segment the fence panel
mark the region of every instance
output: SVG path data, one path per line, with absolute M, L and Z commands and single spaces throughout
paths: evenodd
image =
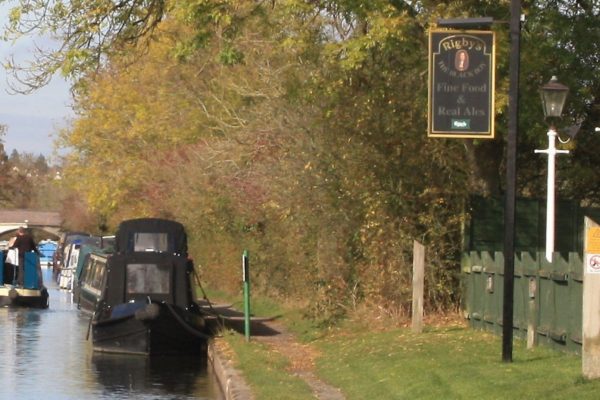
M 471 321 L 471 326 L 475 328 L 483 328 L 483 304 L 485 285 L 483 275 L 483 267 L 478 252 L 473 251 L 467 256 L 463 255 L 463 270 L 467 275 L 464 280 L 465 284 L 466 300 L 466 305 L 465 309 L 467 314 L 467 318 Z
M 575 201 L 557 201 L 556 206 L 556 225 L 555 250 L 552 264 L 546 261 L 543 253 L 546 211 L 545 200 L 517 198 L 515 236 L 515 264 L 513 324 L 515 336 L 526 338 L 528 325 L 534 325 L 538 342 L 560 349 L 576 352 L 581 352 L 582 332 L 583 231 L 584 216 L 600 218 L 600 208 L 583 208 Z M 495 198 L 472 197 L 469 223 L 465 228 L 465 251 L 462 262 L 464 271 L 470 275 L 465 280 L 465 308 L 472 327 L 502 333 L 504 263 L 503 258 L 503 200 Z
M 529 304 L 529 276 L 527 273 L 526 265 L 527 260 L 524 261 L 522 255 L 519 258 L 518 254 L 515 258 L 514 291 L 514 300 L 513 317 L 514 334 L 521 338 L 527 337 L 526 336 L 529 314 L 528 308 Z
M 486 251 L 479 252 L 479 258 L 482 268 L 482 272 L 480 278 L 480 282 L 483 284 L 481 294 L 482 292 L 482 328 L 493 332 L 495 330 L 495 326 L 497 303 L 496 292 L 497 288 L 496 269 L 493 262 L 493 258 L 490 253 Z
M 558 253 L 554 253 L 552 263 L 546 262 L 544 253 L 521 252 L 515 256 L 515 281 L 513 319 L 514 335 L 525 340 L 529 323 L 533 318 L 536 329 L 537 343 L 559 349 L 577 353 L 581 351 L 581 338 L 582 276 L 583 266 L 582 257 L 576 253 L 569 253 L 567 260 Z M 498 334 L 502 334 L 503 300 L 503 265 L 504 261 L 502 253 L 497 252 L 492 255 L 489 251 L 471 252 L 463 260 L 464 265 L 470 276 L 465 281 L 466 301 L 465 308 L 471 327 L 488 331 Z M 530 301 L 535 301 L 535 308 L 530 308 Z M 530 315 L 533 309 L 537 315 Z
M 569 270 L 570 279 L 569 283 L 570 287 L 569 298 L 569 314 L 570 318 L 569 322 L 568 339 L 567 346 L 570 351 L 580 353 L 582 342 L 582 320 L 583 298 L 583 261 L 582 256 L 572 251 L 569 255 Z
M 540 268 L 538 272 L 538 286 L 537 290 L 538 304 L 537 329 L 538 339 L 538 343 L 548 345 L 552 345 L 551 333 L 554 325 L 554 316 L 556 312 L 554 285 L 551 276 L 551 267 L 545 259 L 543 254 L 537 253 L 536 257 L 538 258 Z

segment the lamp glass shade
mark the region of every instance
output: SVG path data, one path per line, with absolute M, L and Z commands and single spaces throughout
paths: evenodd
M 566 98 L 569 91 L 568 87 L 558 82 L 556 76 L 553 76 L 551 80 L 540 89 L 540 90 L 545 117 L 561 117 Z

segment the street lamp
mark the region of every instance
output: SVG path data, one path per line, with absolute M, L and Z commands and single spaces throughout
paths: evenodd
M 542 86 L 540 90 L 545 118 L 554 117 L 561 118 L 562 112 L 569 89 L 568 87 L 558 82 L 557 76 L 552 76 L 549 82 Z
M 550 123 L 549 129 L 547 133 L 548 139 L 548 148 L 544 150 L 535 150 L 535 153 L 544 153 L 548 155 L 547 189 L 546 238 L 546 242 L 545 257 L 548 262 L 552 262 L 552 255 L 554 251 L 554 227 L 555 205 L 555 158 L 556 154 L 568 154 L 569 150 L 557 150 L 555 146 L 555 141 L 557 134 L 554 126 Z M 540 88 L 545 118 L 560 118 L 569 89 L 568 87 L 558 82 L 557 77 L 553 76 L 548 83 L 547 83 Z

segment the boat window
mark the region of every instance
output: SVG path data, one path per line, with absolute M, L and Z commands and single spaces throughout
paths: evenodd
M 92 285 L 95 289 L 96 288 L 100 289 L 101 287 L 105 272 L 105 267 L 103 263 L 99 260 L 95 260 L 94 263 L 94 275 Z
M 84 275 L 83 279 L 84 283 L 91 285 L 93 281 L 95 269 L 95 263 L 96 263 L 94 259 L 90 257 L 88 260 L 88 264 L 89 264 L 84 270 Z
M 105 262 L 101 261 L 101 260 L 90 257 L 88 261 L 89 265 L 83 279 L 84 283 L 89 285 L 100 290 L 102 283 L 105 273 Z
M 71 250 L 69 261 L 67 265 L 67 268 L 73 268 L 77 265 L 80 249 L 80 245 L 75 245 Z
M 82 284 L 87 283 L 87 280 L 90 273 L 91 265 L 93 261 L 93 260 L 90 256 L 85 262 L 83 267 L 81 271 L 80 280 Z
M 127 264 L 127 292 L 131 294 L 139 293 L 156 294 L 167 294 L 170 292 L 169 277 L 169 269 L 165 268 L 161 268 L 156 264 Z
M 135 233 L 133 240 L 133 251 L 139 252 L 148 251 L 164 252 L 168 251 L 168 237 L 167 233 Z

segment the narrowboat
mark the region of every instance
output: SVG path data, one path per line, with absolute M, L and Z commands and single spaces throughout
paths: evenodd
M 78 262 L 81 245 L 81 242 L 75 242 L 67 245 L 65 252 L 68 256 L 64 258 L 63 264 L 58 274 L 57 281 L 59 288 L 68 290 L 72 289 L 73 277 L 74 271 Z
M 79 251 L 78 261 L 74 271 L 72 288 L 73 298 L 79 309 L 86 311 L 93 312 L 101 294 L 101 290 L 104 283 L 104 278 L 107 258 L 114 250 L 114 236 L 102 236 L 100 239 L 100 247 L 93 244 L 83 244 Z
M 103 273 L 100 294 L 91 321 L 93 349 L 99 352 L 152 355 L 205 353 L 209 333 L 206 324 L 206 316 L 192 296 L 193 263 L 188 259 L 186 234 L 183 225 L 175 221 L 153 218 L 122 221 L 115 237 L 115 253 L 106 257 Z
M 39 242 L 37 247 L 40 253 L 40 264 L 42 268 L 48 268 L 51 266 L 54 254 L 57 248 L 58 244 L 57 242 L 49 239 L 47 239 Z
M 0 277 L 2 281 L 0 287 L 0 306 L 43 308 L 48 308 L 49 304 L 49 297 L 47 289 L 43 284 L 39 256 L 34 252 L 29 252 L 25 254 L 24 261 L 24 268 L 23 284 L 19 285 L 16 278 L 17 272 L 17 265 L 7 262 L 7 251 L 2 251 L 0 257 Z
M 85 239 L 91 238 L 93 236 L 91 234 L 84 232 L 63 232 L 58 242 L 57 247 L 53 255 L 52 264 L 53 273 L 57 279 L 60 272 L 64 265 L 67 261 L 69 257 L 70 244 L 75 243 L 81 243 Z
M 102 289 L 105 284 L 106 265 L 108 254 L 92 247 L 88 248 L 84 246 L 82 249 L 84 255 L 80 261 L 75 272 L 73 290 L 73 300 L 79 309 L 90 313 L 94 312 L 102 294 Z
M 81 268 L 83 260 L 87 254 L 93 251 L 104 251 L 101 246 L 102 237 L 90 236 L 88 237 L 83 237 L 75 240 L 65 247 L 64 255 L 65 254 L 63 265 L 58 274 L 57 281 L 59 288 L 72 291 L 81 271 Z

